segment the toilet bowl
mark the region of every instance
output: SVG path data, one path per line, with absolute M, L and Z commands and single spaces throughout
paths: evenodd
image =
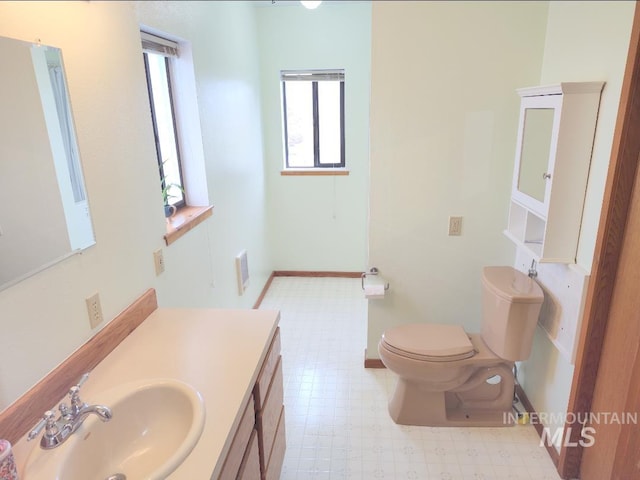
M 482 276 L 483 292 L 483 311 L 481 334 L 468 334 L 461 326 L 420 323 L 400 325 L 384 332 L 378 346 L 381 361 L 399 377 L 395 390 L 389 402 L 389 413 L 397 424 L 433 426 L 499 426 L 512 424 L 511 412 L 515 382 L 513 371 L 513 362 L 528 359 L 543 298 L 542 290 L 535 281 L 511 267 L 484 267 Z

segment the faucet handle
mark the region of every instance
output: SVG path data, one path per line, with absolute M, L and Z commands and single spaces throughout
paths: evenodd
M 80 387 L 76 385 L 71 387 L 69 391 L 70 401 L 70 409 L 67 411 L 72 415 L 77 415 L 78 411 L 83 407 L 84 403 L 81 399 L 79 394 L 80 390 Z
M 55 413 L 49 409 L 43 416 L 43 417 L 29 433 L 27 437 L 27 441 L 30 441 L 36 438 L 42 430 L 46 427 L 47 434 L 48 432 L 55 427 L 56 420 L 55 419 Z
M 45 436 L 53 436 L 57 434 L 59 430 L 56 422 L 55 413 L 50 410 L 45 412 L 44 416 L 45 426 Z
M 80 399 L 80 391 L 81 387 L 87 380 L 89 376 L 89 373 L 85 373 L 85 374 L 81 376 L 76 385 L 72 386 L 69 390 L 70 404 L 70 408 L 66 413 L 73 415 L 77 415 L 80 409 L 84 406 L 84 402 Z
M 89 372 L 86 372 L 81 376 L 76 385 L 79 388 L 88 380 L 89 376 Z

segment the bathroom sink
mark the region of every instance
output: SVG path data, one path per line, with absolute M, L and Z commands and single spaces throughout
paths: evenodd
M 125 384 L 102 393 L 91 395 L 91 401 L 110 407 L 114 417 L 104 424 L 94 416 L 88 419 L 66 442 L 52 450 L 42 450 L 39 445 L 35 445 L 25 465 L 25 480 L 117 480 L 164 479 L 181 464 L 196 444 L 202 432 L 205 415 L 203 400 L 197 391 L 187 384 L 171 379 L 154 379 Z

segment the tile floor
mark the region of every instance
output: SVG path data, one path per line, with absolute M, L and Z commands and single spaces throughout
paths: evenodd
M 526 479 L 530 480 L 559 479 L 555 469 L 532 426 L 516 426 L 509 428 L 442 428 L 398 426 L 389 418 L 387 410 L 387 400 L 395 382 L 394 375 L 385 369 L 363 369 L 366 334 L 367 301 L 363 298 L 359 279 L 276 277 L 260 308 L 280 309 L 285 398 L 287 448 L 281 480 L 369 479 L 470 480 Z

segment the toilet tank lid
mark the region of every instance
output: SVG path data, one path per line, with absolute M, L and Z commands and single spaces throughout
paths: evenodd
M 483 274 L 482 278 L 483 284 L 495 294 L 509 301 L 516 303 L 542 303 L 544 299 L 542 290 L 536 281 L 512 267 L 506 266 L 492 266 L 483 268 Z
M 403 324 L 384 331 L 383 339 L 388 345 L 408 353 L 432 357 L 439 357 L 459 355 L 471 352 L 474 347 L 462 326 L 456 325 L 430 324 Z

